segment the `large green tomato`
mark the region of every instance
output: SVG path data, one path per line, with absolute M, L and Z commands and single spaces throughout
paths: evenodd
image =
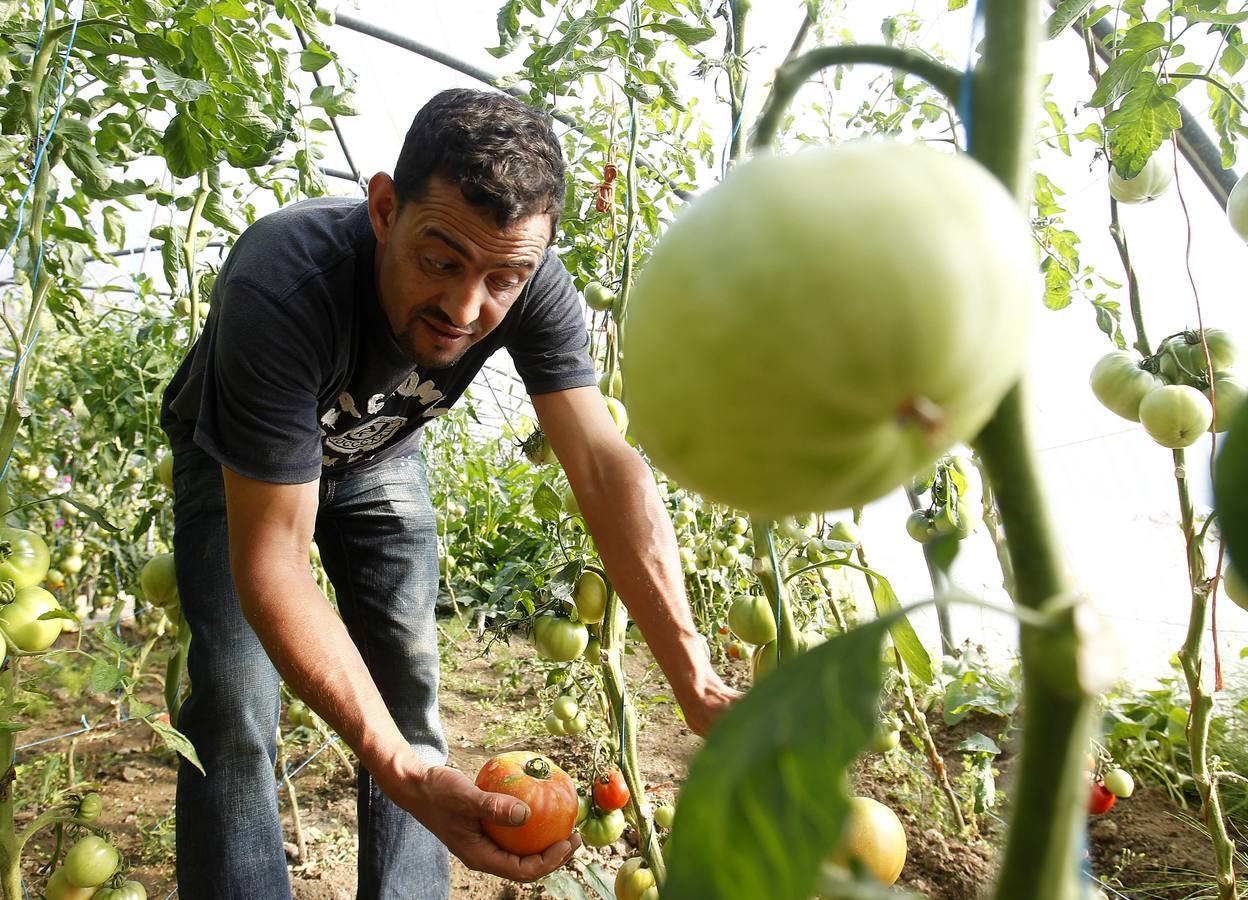
M 16 528 L 0 527 L 0 580 L 7 579 L 18 589 L 36 585 L 44 579 L 48 571 L 50 562 L 50 552 L 43 538 L 34 532 Z
M 1166 384 L 1162 378 L 1141 368 L 1135 356 L 1125 351 L 1114 351 L 1102 357 L 1093 367 L 1090 378 L 1090 385 L 1095 396 L 1110 411 L 1132 421 L 1139 421 L 1139 405 L 1143 398 L 1153 390 Z
M 859 796 L 851 799 L 850 812 L 839 846 L 828 861 L 833 865 L 848 867 L 850 859 L 855 859 L 882 884 L 890 886 L 896 882 L 904 866 L 907 853 L 907 841 L 904 829 L 896 814 L 888 807 L 869 797 Z
M 585 651 L 589 638 L 585 625 L 563 618 L 547 615 L 538 618 L 534 626 L 534 636 L 537 652 L 542 658 L 557 662 L 568 662 L 578 657 Z
M 157 465 L 157 476 L 160 483 L 167 489 L 173 491 L 173 456 L 172 452 L 166 452 L 161 458 Z
M 153 557 L 144 565 L 140 575 L 140 586 L 144 597 L 152 604 L 164 608 L 176 606 L 180 601 L 177 584 L 174 553 L 165 553 Z
M 55 597 L 45 589 L 38 587 L 27 587 L 18 590 L 12 602 L 0 607 L 0 625 L 17 647 L 26 652 L 38 652 L 48 649 L 60 635 L 64 620 L 59 618 L 40 620 L 42 614 L 62 608 Z
M 76 887 L 89 887 L 101 885 L 115 873 L 120 863 L 120 856 L 116 848 L 97 835 L 91 834 L 80 839 L 71 847 L 66 855 L 63 868 L 67 882 Z
M 761 645 L 776 639 L 777 629 L 775 616 L 766 597 L 745 595 L 739 597 L 731 604 L 727 616 L 728 626 L 737 637 L 748 644 Z
M 1139 410 L 1140 421 L 1147 433 L 1159 444 L 1170 449 L 1180 449 L 1191 445 L 1210 428 L 1213 411 L 1209 400 L 1199 391 L 1187 385 L 1167 385 L 1151 392 L 1141 402 Z
M 620 435 L 623 436 L 627 433 L 629 425 L 629 415 L 627 409 L 621 401 L 613 396 L 606 396 L 605 398 L 609 412 Z
M 1248 174 L 1246 174 L 1237 181 L 1229 195 L 1226 208 L 1229 221 L 1236 234 L 1243 240 L 1248 242 Z
M 1204 389 L 1203 393 L 1212 402 L 1216 402 L 1216 422 L 1210 424 L 1211 432 L 1216 428 L 1219 433 L 1228 431 L 1238 412 L 1248 398 L 1248 387 L 1229 374 L 1218 374 L 1214 380 L 1214 390 Z
M 607 598 L 607 587 L 602 577 L 592 570 L 585 570 L 581 575 L 576 584 L 574 594 L 574 600 L 580 620 L 590 624 L 596 624 L 602 622 L 604 617 Z
M 642 900 L 644 893 L 656 885 L 655 875 L 646 865 L 644 858 L 640 857 L 634 857 L 625 861 L 617 872 L 614 884 L 614 893 L 617 900 Z
M 784 156 L 759 156 L 733 169 L 725 180 L 688 205 L 661 240 L 636 285 L 623 326 L 624 364 L 634 435 L 664 473 L 710 499 L 768 518 L 865 504 L 907 481 L 953 445 L 974 437 L 1024 369 L 1031 311 L 1039 296 L 1033 240 L 1025 216 L 1010 194 L 976 161 L 914 144 L 858 142 Z
M 616 293 L 596 280 L 587 284 L 583 293 L 586 303 L 590 308 L 596 311 L 606 311 L 611 309 L 616 299 Z
M 1109 177 L 1109 190 L 1112 197 L 1119 202 L 1133 204 L 1148 202 L 1163 194 L 1172 184 L 1174 177 L 1173 160 L 1171 154 L 1159 151 L 1154 153 L 1135 177 L 1128 179 L 1122 178 L 1116 170 L 1111 170 Z
M 1225 373 L 1234 366 L 1237 356 L 1237 348 L 1233 338 L 1226 330 L 1215 328 L 1205 328 L 1204 333 L 1209 352 L 1209 358 L 1215 374 Z M 1206 360 L 1204 346 L 1201 342 L 1199 333 L 1194 330 L 1185 333 L 1177 351 L 1182 362 L 1189 372 L 1199 375 L 1206 373 Z

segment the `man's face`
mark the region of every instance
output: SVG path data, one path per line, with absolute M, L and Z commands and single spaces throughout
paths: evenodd
M 550 217 L 543 214 L 524 219 L 503 231 L 488 215 L 468 204 L 457 187 L 439 179 L 432 180 L 422 200 L 398 206 L 390 176 L 380 173 L 369 182 L 369 209 L 378 242 L 375 270 L 379 301 L 397 341 L 416 363 L 427 369 L 445 368 L 457 362 L 467 350 L 499 324 L 544 256 L 551 229 Z

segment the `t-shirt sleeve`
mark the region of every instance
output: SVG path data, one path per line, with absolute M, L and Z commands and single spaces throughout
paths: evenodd
M 596 384 L 597 377 L 589 355 L 589 343 L 585 320 L 576 290 L 567 271 L 552 251 L 548 251 L 531 283 L 520 320 L 504 344 L 529 394 L 548 393 Z
M 259 285 L 236 276 L 216 286 L 210 341 L 204 351 L 201 401 L 193 440 L 220 464 L 246 477 L 273 483 L 305 483 L 319 479 L 322 457 L 317 390 L 329 350 L 316 344 L 324 330 L 305 320 L 316 299 L 289 297 L 274 299 Z

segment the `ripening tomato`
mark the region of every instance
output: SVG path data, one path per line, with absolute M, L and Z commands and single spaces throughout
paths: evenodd
M 614 893 L 617 900 L 643 900 L 647 892 L 656 887 L 655 877 L 642 857 L 634 857 L 625 861 L 617 872 L 614 884 Z
M 1139 421 L 1139 406 L 1144 397 L 1153 390 L 1166 384 L 1162 378 L 1140 367 L 1138 359 L 1131 353 L 1124 351 L 1114 351 L 1105 355 L 1094 365 L 1090 377 L 1091 389 L 1101 404 L 1115 414 L 1132 421 Z
M 1239 410 L 1248 400 L 1248 387 L 1230 374 L 1217 374 L 1214 379 L 1213 391 L 1206 387 L 1202 392 L 1212 403 L 1216 403 L 1216 421 L 1211 422 L 1209 431 L 1226 432 L 1230 428 Z
M 734 168 L 725 179 L 686 207 L 660 239 L 633 290 L 623 327 L 624 367 L 635 436 L 661 471 L 708 498 L 766 518 L 859 506 L 900 486 L 955 444 L 975 436 L 1023 371 L 1038 278 L 1033 239 L 1025 214 L 997 179 L 968 156 L 943 153 L 920 144 L 861 141 L 794 154 L 761 154 Z
M 176 577 L 175 558 L 173 553 L 166 553 L 155 556 L 146 562 L 140 574 L 140 586 L 144 597 L 150 603 L 165 609 L 178 605 L 180 601 Z
M 17 528 L 0 527 L 0 580 L 9 580 L 19 589 L 39 584 L 46 576 L 50 563 L 50 552 L 44 539 L 35 532 Z
M 1151 392 L 1140 402 L 1139 419 L 1145 430 L 1158 444 L 1169 449 L 1180 449 L 1194 444 L 1211 426 L 1213 415 L 1212 406 L 1207 398 L 1195 388 L 1185 385 L 1166 385 Z
M 1133 204 L 1148 202 L 1165 193 L 1174 180 L 1174 170 L 1173 159 L 1169 153 L 1159 151 L 1153 153 L 1136 176 L 1129 178 L 1123 178 L 1116 169 L 1111 169 L 1109 177 L 1109 190 L 1112 197 L 1119 202 Z
M 173 455 L 170 451 L 162 456 L 157 465 L 157 477 L 159 482 L 168 490 L 173 491 Z
M 506 826 L 483 821 L 482 828 L 500 847 L 522 856 L 537 853 L 571 836 L 578 812 L 578 795 L 572 779 L 559 767 L 542 755 L 526 751 L 516 751 L 497 755 L 486 762 L 476 776 L 476 786 L 483 791 L 506 794 L 515 797 L 528 805 L 530 812 L 528 820 L 521 826 Z
M 68 882 L 64 868 L 56 868 L 49 878 L 45 887 L 46 900 L 92 900 L 97 890 L 97 886 L 77 887 Z
M 674 824 L 675 810 L 675 806 L 669 803 L 664 803 L 656 807 L 653 816 L 655 824 L 662 828 L 670 830 Z
M 1098 781 L 1091 784 L 1088 805 L 1088 810 L 1091 815 L 1099 815 L 1105 813 L 1114 806 L 1117 798 L 1104 784 Z
M 1115 796 L 1121 799 L 1126 799 L 1132 796 L 1135 787 L 1133 777 L 1123 768 L 1113 768 L 1104 777 L 1104 787 Z
M 595 280 L 586 285 L 583 293 L 587 306 L 596 311 L 606 311 L 611 309 L 616 299 L 615 292 Z
M 622 402 L 613 396 L 606 396 L 605 399 L 608 409 L 619 433 L 622 436 L 627 433 L 629 424 L 629 416 L 626 408 Z
M 855 859 L 869 872 L 884 885 L 891 886 L 897 881 L 904 866 L 907 853 L 907 838 L 900 820 L 889 807 L 869 797 L 859 796 L 851 799 L 849 816 L 838 848 L 829 859 L 830 864 L 846 867 L 851 859 Z
M 620 809 L 627 805 L 631 797 L 631 793 L 621 772 L 618 768 L 613 768 L 600 774 L 595 780 L 593 787 L 593 799 L 601 810 L 609 812 Z

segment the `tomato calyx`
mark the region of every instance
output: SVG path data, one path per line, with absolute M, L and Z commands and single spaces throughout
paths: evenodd
M 539 780 L 549 780 L 552 775 L 551 769 L 544 757 L 536 756 L 525 762 L 523 769 L 526 775 Z

